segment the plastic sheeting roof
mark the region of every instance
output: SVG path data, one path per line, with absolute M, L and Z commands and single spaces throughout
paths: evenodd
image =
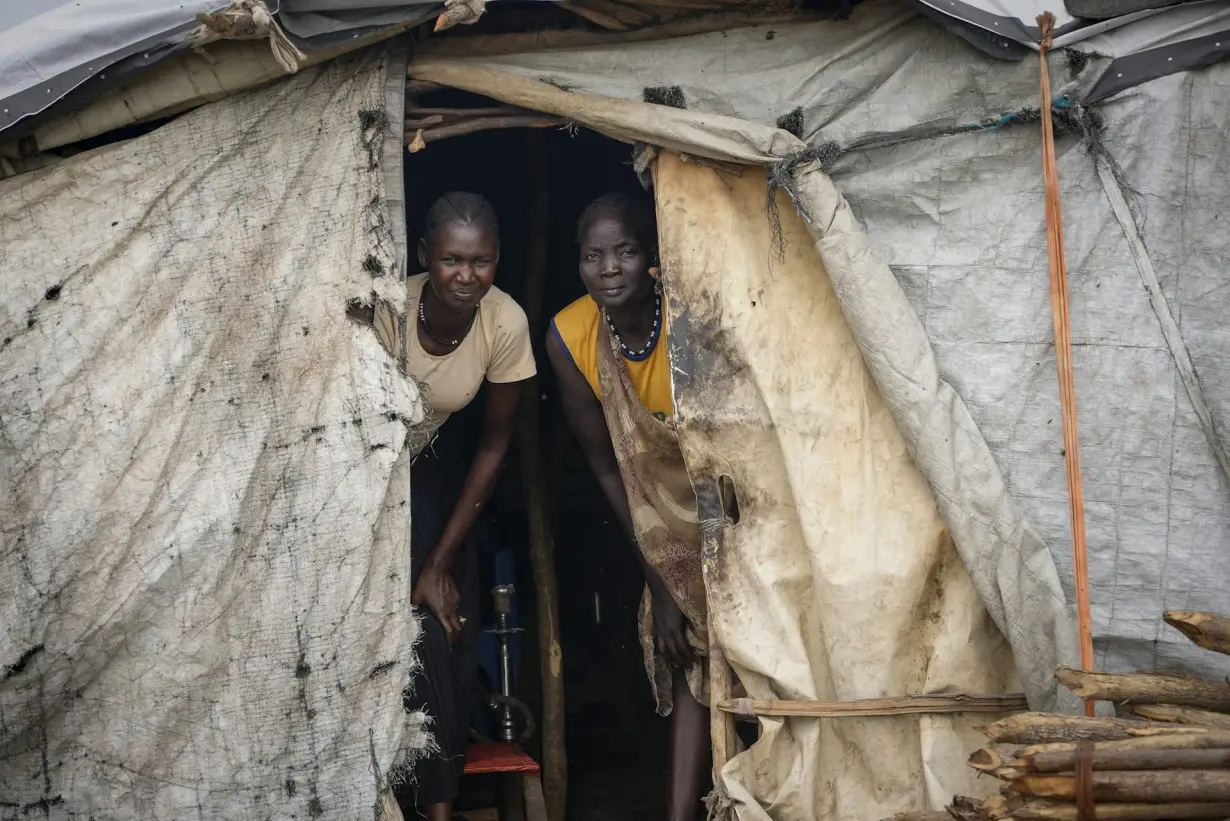
M 0 9 L 0 133 L 62 102 L 64 109 L 83 104 L 182 47 L 198 13 L 218 11 L 228 4 L 222 0 L 73 0 L 43 0 L 7 0 Z M 1036 16 L 1046 10 L 1056 14 L 1055 47 L 1089 42 L 1081 48 L 1116 58 L 1092 96 L 1096 99 L 1156 77 L 1213 63 L 1230 55 L 1230 0 L 1205 0 L 1157 8 L 1142 8 L 1169 0 L 993 0 L 908 0 L 926 15 L 989 54 L 1017 60 L 1039 45 Z M 443 8 L 438 0 L 265 0 L 285 30 L 305 50 L 326 47 L 377 27 L 429 20 Z M 1074 16 L 1072 6 L 1105 19 Z

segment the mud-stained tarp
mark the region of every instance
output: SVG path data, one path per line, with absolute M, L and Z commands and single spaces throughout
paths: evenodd
M 417 628 L 409 615 L 407 476 L 394 470 L 408 426 L 423 417 L 417 394 L 370 331 L 345 319 L 346 300 L 400 287 L 381 166 L 385 127 L 384 61 L 375 56 L 306 71 L 273 87 L 204 107 L 150 134 L 0 183 L 0 664 L 0 818 L 373 818 L 389 775 L 425 742 L 419 721 L 401 708 Z
M 735 177 L 664 154 L 656 174 L 661 251 L 670 310 L 672 369 L 680 437 L 693 481 L 731 481 L 738 505 L 728 507 L 719 549 L 705 564 L 713 631 L 752 699 L 852 700 L 937 692 L 1010 693 L 1021 691 L 1011 650 L 983 606 L 937 508 L 931 489 L 914 466 L 892 415 L 877 391 L 808 233 L 783 194 L 779 203 L 786 242 L 784 259 L 773 256 L 771 227 L 765 217 L 765 172 L 750 168 Z M 981 738 L 975 728 L 986 716 L 956 716 L 763 719 L 761 740 L 726 766 L 720 786 L 742 821 L 769 819 L 872 821 L 909 807 L 939 807 L 954 794 L 986 791 L 963 762 Z

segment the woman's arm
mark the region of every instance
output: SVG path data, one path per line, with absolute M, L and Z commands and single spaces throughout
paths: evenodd
M 556 374 L 563 411 L 606 497 L 614 510 L 617 519 L 634 545 L 634 551 L 652 595 L 655 625 L 662 653 L 672 664 L 683 665 L 694 656 L 684 632 L 686 620 L 657 572 L 646 561 L 636 542 L 626 490 L 624 486 L 601 405 L 587 382 L 554 332 L 548 332 L 546 343 L 547 354 Z
M 487 397 L 483 427 L 476 452 L 452 513 L 437 543 L 429 554 L 412 595 L 413 603 L 428 608 L 444 628 L 451 641 L 461 629 L 458 613 L 459 597 L 451 572 L 457 552 L 471 528 L 479 512 L 492 493 L 509 446 L 522 390 L 522 382 L 487 383 Z

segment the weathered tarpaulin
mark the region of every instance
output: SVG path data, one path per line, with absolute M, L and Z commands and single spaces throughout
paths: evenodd
M 386 126 L 384 63 L 373 56 L 305 71 L 275 86 L 204 107 L 146 136 L 0 183 L 0 664 L 0 818 L 185 818 L 372 818 L 390 775 L 425 743 L 420 720 L 401 707 L 417 630 L 408 604 L 408 481 L 402 449 L 408 425 L 423 419 L 417 392 L 369 330 L 346 320 L 346 301 L 400 286 L 381 161 Z
M 692 480 L 728 478 L 733 484 L 738 522 L 728 521 L 715 556 L 705 559 L 711 623 L 717 639 L 752 698 L 842 701 L 942 692 L 1007 694 L 1021 691 L 1011 649 L 987 613 L 955 548 L 927 483 L 913 464 L 891 413 L 881 399 L 802 221 L 781 194 L 785 256 L 774 257 L 772 231 L 764 216 L 765 172 L 749 168 L 737 179 L 665 154 L 658 162 L 656 181 L 662 263 L 670 305 L 672 370 L 681 443 Z M 742 819 L 881 819 L 907 807 L 941 807 L 954 793 L 975 794 L 987 789 L 963 763 L 980 738 L 975 728 L 986 716 L 763 719 L 761 740 L 726 766 L 721 787 Z

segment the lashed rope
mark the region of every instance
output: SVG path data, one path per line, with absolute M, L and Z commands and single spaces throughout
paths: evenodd
M 186 41 L 192 48 L 212 63 L 213 59 L 202 47 L 221 40 L 269 40 L 274 58 L 290 74 L 296 73 L 306 55 L 291 42 L 262 0 L 230 0 L 228 7 L 218 12 L 197 14 L 198 26 L 189 35 Z

